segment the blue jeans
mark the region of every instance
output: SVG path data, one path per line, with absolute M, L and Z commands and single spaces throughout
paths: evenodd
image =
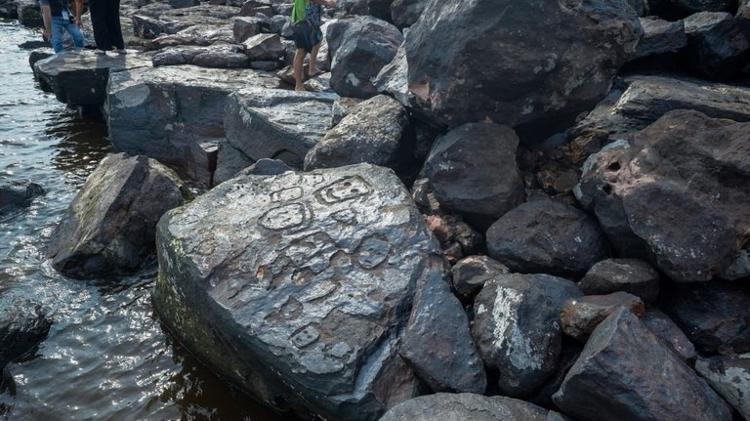
M 70 19 L 65 19 L 61 16 L 53 16 L 51 19 L 51 37 L 50 42 L 56 54 L 64 50 L 63 41 L 64 34 L 66 31 L 71 35 L 76 49 L 82 49 L 84 46 L 84 38 L 79 27 L 70 21 Z

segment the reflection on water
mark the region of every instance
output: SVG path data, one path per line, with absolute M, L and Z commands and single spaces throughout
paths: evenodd
M 0 221 L 0 293 L 29 297 L 40 303 L 54 321 L 49 336 L 33 358 L 8 366 L 16 387 L 0 391 L 0 417 L 15 420 L 133 420 L 137 419 L 254 420 L 279 420 L 247 398 L 236 394 L 196 362 L 192 357 L 170 341 L 154 316 L 149 297 L 153 274 L 148 274 L 123 281 L 115 286 L 70 280 L 58 275 L 44 259 L 44 246 L 60 217 L 87 176 L 109 150 L 103 123 L 82 119 L 35 86 L 27 61 L 29 54 L 16 46 L 34 38 L 34 34 L 11 23 L 0 21 L 0 184 L 17 180 L 30 180 L 43 186 L 47 193 L 36 199 L 28 209 Z

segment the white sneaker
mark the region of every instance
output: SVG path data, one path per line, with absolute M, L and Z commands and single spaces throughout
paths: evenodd
M 116 52 L 116 54 L 121 55 L 125 55 L 127 54 L 127 50 L 123 49 L 118 49 L 114 52 Z

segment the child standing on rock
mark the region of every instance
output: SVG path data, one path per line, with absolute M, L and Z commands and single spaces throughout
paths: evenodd
M 310 53 L 308 72 L 308 76 L 313 77 L 318 73 L 316 60 L 323 36 L 321 30 L 323 9 L 323 5 L 330 7 L 335 7 L 335 0 L 295 0 L 292 11 L 292 21 L 294 25 L 294 39 L 296 46 L 296 51 L 293 64 L 296 91 L 305 91 L 303 70 L 305 55 Z
M 44 29 L 43 36 L 45 40 L 49 40 L 56 54 L 64 50 L 63 39 L 65 32 L 68 32 L 72 38 L 75 47 L 78 51 L 84 47 L 84 38 L 80 30 L 81 19 L 81 15 L 83 7 L 83 0 L 75 0 L 75 11 L 72 15 L 68 5 L 68 0 L 40 0 L 40 6 L 44 24 Z

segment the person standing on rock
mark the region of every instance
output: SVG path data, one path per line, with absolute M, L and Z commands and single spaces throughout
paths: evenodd
M 72 38 L 75 48 L 80 51 L 84 46 L 84 38 L 80 30 L 81 19 L 81 15 L 83 8 L 83 0 L 75 0 L 74 7 L 75 11 L 72 15 L 68 5 L 68 0 L 40 0 L 40 6 L 44 24 L 44 29 L 43 36 L 45 40 L 49 40 L 55 52 L 59 53 L 64 50 L 63 39 L 65 32 L 68 32 Z
M 104 54 L 114 48 L 118 54 L 125 54 L 126 52 L 121 28 L 119 11 L 120 5 L 120 0 L 89 0 L 89 5 L 97 50 L 97 54 Z
M 322 40 L 323 35 L 321 30 L 323 9 L 323 5 L 330 7 L 335 7 L 335 0 L 295 0 L 292 11 L 292 17 L 294 36 L 294 41 L 296 45 L 296 51 L 293 64 L 296 91 L 305 91 L 303 70 L 305 57 L 309 52 L 310 56 L 308 71 L 308 75 L 313 78 L 318 72 L 316 59 Z

